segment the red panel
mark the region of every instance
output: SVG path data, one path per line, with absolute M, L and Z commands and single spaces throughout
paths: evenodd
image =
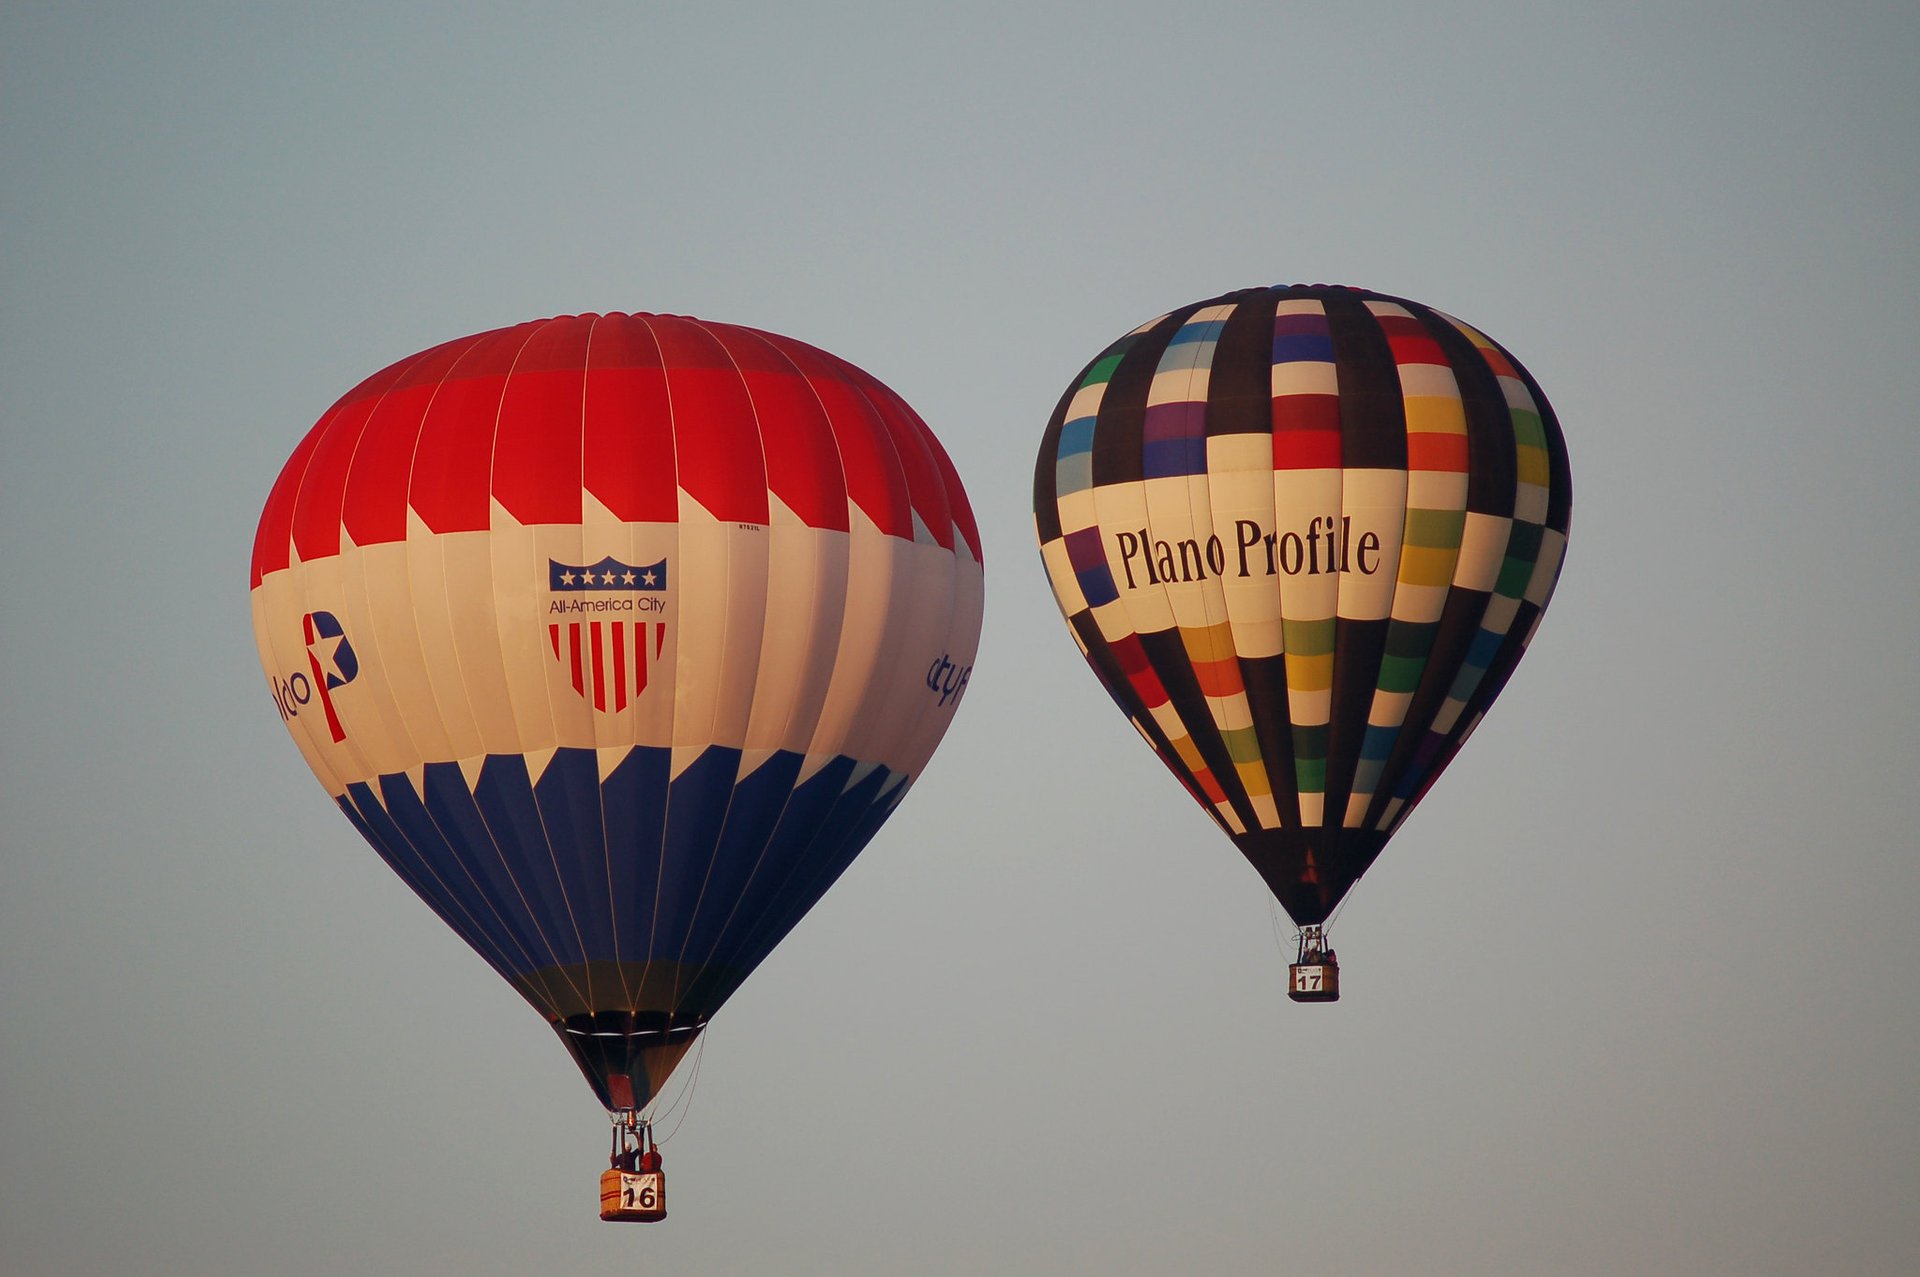
M 502 395 L 493 443 L 491 493 L 521 524 L 579 524 L 582 510 L 583 397 L 589 334 L 595 324 L 593 317 L 564 317 L 537 324 L 519 353 Z
M 850 503 L 860 508 L 884 534 L 912 539 L 911 510 L 907 485 L 885 425 L 866 395 L 845 380 L 841 362 L 799 342 L 783 343 L 782 349 L 806 375 L 821 402 L 836 440 Z
M 249 587 L 258 587 L 264 575 L 288 567 L 291 560 L 293 511 L 298 490 L 313 450 L 338 408 L 330 410 L 303 438 L 282 470 L 269 494 L 256 532 Z
M 938 544 L 952 550 L 954 520 L 947 503 L 945 483 L 925 441 L 928 434 L 927 428 L 898 395 L 877 380 L 855 367 L 843 364 L 846 374 L 869 398 L 888 430 L 907 481 L 911 504 Z
M 1448 362 L 1440 348 L 1419 320 L 1411 316 L 1387 315 L 1377 317 L 1381 328 L 1387 338 L 1396 363 L 1443 364 Z
M 409 503 L 431 530 L 440 533 L 486 529 L 489 525 L 489 488 L 494 430 L 507 375 L 516 355 L 536 326 L 530 324 L 480 335 L 462 354 L 430 406 L 423 421 L 409 483 Z
M 339 553 L 345 486 L 361 435 L 371 415 L 389 391 L 426 355 L 418 354 L 399 361 L 370 376 L 336 402 L 309 436 L 304 464 L 287 493 L 288 528 L 296 553 L 304 560 L 328 557 Z M 283 484 L 293 473 L 291 468 L 282 475 Z
M 1279 470 L 1336 468 L 1341 465 L 1341 436 L 1338 430 L 1284 430 L 1273 434 L 1274 469 Z
M 846 531 L 849 525 L 846 486 L 833 433 L 818 397 L 799 370 L 777 346 L 788 344 L 748 329 L 714 325 L 710 331 L 740 367 L 758 419 L 767 470 L 767 487 L 810 527 Z
M 769 517 L 765 469 L 760 433 L 744 381 L 717 340 L 698 321 L 658 315 L 648 320 L 659 343 L 667 373 L 679 486 L 719 520 L 765 524 Z
M 985 562 L 976 521 L 959 475 L 949 456 L 931 431 L 923 428 L 923 438 L 940 471 L 947 494 L 948 504 L 956 524 L 970 549 L 976 564 Z
M 1290 394 L 1273 397 L 1272 402 L 1272 428 L 1276 434 L 1285 431 L 1331 431 L 1337 433 L 1340 429 L 1339 396 L 1330 394 Z
M 362 545 L 402 540 L 406 535 L 408 482 L 423 416 L 447 373 L 476 338 L 470 337 L 438 346 L 405 362 L 405 369 L 381 399 L 366 424 L 349 470 L 343 501 L 343 521 L 353 542 Z
M 1466 435 L 1415 431 L 1407 434 L 1408 469 L 1413 470 L 1467 472 L 1469 455 L 1468 440 Z
M 365 423 L 378 402 L 377 396 L 363 396 L 344 403 L 322 432 L 310 456 L 294 504 L 292 530 L 295 551 L 302 561 L 331 557 L 339 553 L 344 491 L 348 469 Z
M 613 682 L 613 702 L 616 712 L 624 709 L 627 702 L 627 660 L 625 640 L 625 622 L 615 621 L 611 623 L 611 638 Z
M 1417 337 L 1390 337 L 1389 344 L 1397 364 L 1426 364 L 1447 365 L 1447 361 L 1439 345 L 1424 333 Z
M 1109 651 L 1123 671 L 1131 677 L 1151 669 L 1151 663 L 1137 634 L 1128 633 L 1109 643 Z
M 584 486 L 619 519 L 635 522 L 674 522 L 678 515 L 676 464 L 667 386 L 659 349 L 647 324 L 641 318 L 610 314 L 595 325 L 589 342 L 584 397 Z
M 1149 711 L 1167 703 L 1170 698 L 1156 671 L 1148 668 L 1130 676 L 1130 680 L 1136 693 Z
M 770 490 L 811 527 L 845 529 L 854 504 L 888 535 L 911 538 L 915 511 L 939 544 L 952 547 L 956 528 L 979 558 L 979 531 L 952 462 L 916 414 L 889 389 L 857 368 L 800 342 L 752 330 L 676 316 L 565 316 L 446 342 L 377 372 L 336 403 L 297 448 L 269 495 L 255 539 L 251 581 L 301 558 L 338 554 L 342 524 L 357 545 L 403 540 L 410 508 L 436 533 L 487 528 L 492 498 L 524 523 L 573 523 L 581 519 L 583 486 L 621 520 L 667 522 L 678 518 L 678 492 L 684 490 L 720 519 L 765 523 Z
M 1194 779 L 1211 804 L 1218 804 L 1226 801 L 1224 791 L 1210 769 L 1204 767 L 1194 772 Z

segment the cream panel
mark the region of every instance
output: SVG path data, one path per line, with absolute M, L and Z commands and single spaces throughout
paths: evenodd
M 1466 517 L 1460 554 L 1456 566 L 1454 583 L 1463 589 L 1491 592 L 1495 586 L 1508 543 L 1512 520 L 1506 517 L 1470 512 Z
M 1407 472 L 1399 469 L 1345 469 L 1341 501 L 1341 516 L 1350 520 L 1349 571 L 1338 575 L 1338 616 L 1365 621 L 1388 617 L 1396 584 L 1407 503 Z M 1378 555 L 1373 574 L 1359 571 L 1360 547 L 1368 532 L 1379 537 Z
M 406 542 L 407 568 L 414 619 L 428 679 L 428 689 L 448 742 L 448 754 L 454 759 L 484 753 L 480 724 L 468 699 L 462 679 L 454 634 L 455 624 L 445 561 L 450 548 L 486 537 L 484 531 L 435 535 L 409 510 L 409 528 Z

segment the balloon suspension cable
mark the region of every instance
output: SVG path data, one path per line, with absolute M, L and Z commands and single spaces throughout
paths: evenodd
M 1276 898 L 1269 896 L 1268 901 L 1272 933 L 1277 952 L 1284 958 L 1286 953 L 1286 928 L 1293 925 L 1290 918 L 1284 927 L 1282 923 L 1280 906 Z M 1297 941 L 1298 934 L 1296 929 L 1295 937 Z
M 671 1130 L 658 1142 L 662 1145 L 672 1139 L 691 1112 L 691 1104 L 697 1085 L 706 1039 L 704 1032 L 695 1046 L 695 1054 L 687 1079 L 679 1093 L 663 1112 L 656 1114 L 656 1120 L 663 1122 L 678 1111 L 679 1115 Z

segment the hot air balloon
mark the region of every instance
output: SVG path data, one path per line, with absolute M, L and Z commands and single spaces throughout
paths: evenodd
M 1539 385 L 1505 349 L 1472 327 L 1416 302 L 1349 287 L 1295 285 L 1243 290 L 1198 302 L 1146 323 L 1104 349 L 1067 388 L 1043 435 L 1034 480 L 1035 526 L 1048 579 L 1077 646 L 1121 711 L 1257 871 L 1301 931 L 1288 992 L 1301 1002 L 1338 999 L 1338 964 L 1324 937 L 1326 921 L 1478 724 L 1529 643 L 1558 578 L 1569 525 L 1572 489 L 1562 433 Z
M 657 1218 L 665 1209 L 644 1114 L 711 1017 L 847 867 L 901 801 L 947 728 L 968 684 L 982 616 L 980 537 L 956 471 L 926 425 L 899 397 L 862 370 L 807 344 L 761 331 L 675 315 L 561 316 L 446 342 L 378 371 L 333 404 L 293 453 L 266 500 L 251 560 L 252 616 L 263 666 L 280 718 L 339 809 L 409 887 L 547 1019 L 616 1123 L 610 1218 Z

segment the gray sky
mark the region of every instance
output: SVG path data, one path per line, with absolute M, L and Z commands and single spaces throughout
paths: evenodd
M 1911 5 L 1033 5 L 291 6 L 14 4 L 0 10 L 0 1054 L 0 1272 L 47 1274 L 983 1273 L 1894 1274 L 1920 1270 L 1920 863 L 1916 863 L 1917 402 L 1920 10 Z M 680 312 L 792 334 L 867 367 L 918 408 L 956 459 L 986 536 L 987 625 L 967 704 L 922 782 L 865 856 L 714 1022 L 687 1119 L 667 1148 L 672 1217 L 652 1229 L 596 1222 L 605 1119 L 550 1031 L 379 864 L 309 777 L 264 691 L 247 618 L 247 558 L 261 500 L 302 431 L 361 376 L 437 341 L 538 316 L 605 308 Z M 1569 558 L 1552 611 L 1500 705 L 1337 919 L 1346 1000 L 1295 1007 L 1261 883 L 1110 707 L 1061 627 L 1031 540 L 1028 481 L 1042 425 L 1069 377 L 1110 339 L 1164 310 L 1239 286 L 1328 280 L 1419 298 L 1493 334 L 1541 379 L 1567 431 L 1577 497 Z

